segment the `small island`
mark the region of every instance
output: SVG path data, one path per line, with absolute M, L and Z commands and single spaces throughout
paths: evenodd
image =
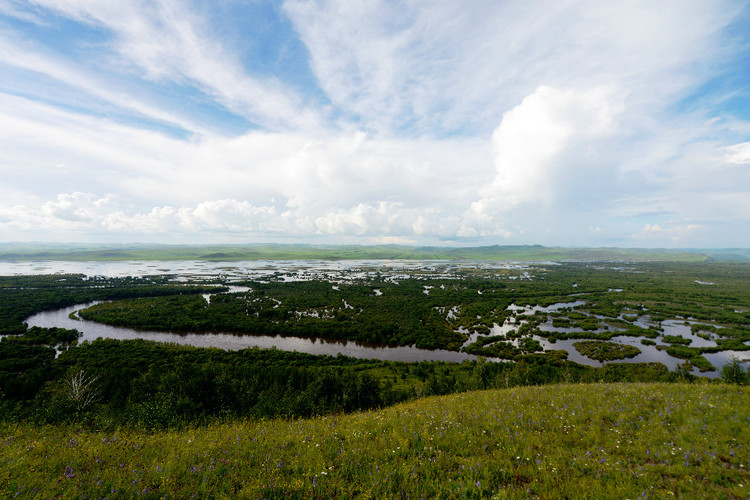
M 601 341 L 580 341 L 573 344 L 577 351 L 581 354 L 589 358 L 600 361 L 610 361 L 631 358 L 633 358 L 642 352 L 636 347 L 613 342 Z

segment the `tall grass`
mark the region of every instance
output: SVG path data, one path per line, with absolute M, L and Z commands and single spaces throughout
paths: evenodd
M 258 498 L 458 498 L 563 498 L 662 498 L 671 497 L 748 498 L 750 491 L 750 390 L 739 386 L 662 384 L 591 384 L 515 388 L 427 398 L 378 411 L 300 420 L 253 421 L 217 424 L 182 431 L 152 432 L 129 430 L 103 433 L 82 430 L 73 426 L 62 427 L 15 424 L 0 426 L 0 494 L 4 497 L 113 498 L 142 496 L 146 498 L 235 497 Z

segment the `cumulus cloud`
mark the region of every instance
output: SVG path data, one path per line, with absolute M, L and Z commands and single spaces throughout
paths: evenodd
M 96 226 L 102 213 L 106 211 L 113 201 L 112 195 L 99 198 L 91 193 L 74 192 L 59 194 L 54 200 L 46 201 L 39 206 L 33 207 L 21 205 L 0 205 L 0 227 L 6 230 L 15 229 L 31 232 L 45 230 L 86 230 Z
M 564 178 L 579 179 L 592 168 L 607 169 L 607 165 L 591 165 L 591 157 L 601 155 L 600 141 L 617 132 L 617 118 L 624 108 L 616 92 L 607 88 L 597 88 L 585 90 L 564 90 L 543 86 L 527 97 L 517 106 L 505 114 L 501 123 L 494 131 L 492 141 L 495 157 L 496 176 L 491 184 L 480 190 L 481 199 L 472 203 L 465 217 L 473 224 L 480 224 L 491 232 L 508 233 L 504 225 L 509 212 L 520 205 L 533 204 L 535 210 L 556 204 L 559 188 L 571 189 L 571 183 Z M 575 150 L 574 160 L 569 159 L 571 150 Z
M 248 202 L 231 199 L 206 201 L 190 207 L 158 206 L 146 212 L 130 213 L 122 209 L 119 202 L 112 197 L 97 198 L 91 193 L 59 194 L 54 201 L 48 201 L 37 207 L 0 205 L 0 232 L 29 231 L 36 229 L 66 230 L 77 233 L 134 234 L 206 235 L 214 241 L 217 235 L 242 236 L 247 238 L 268 237 L 283 235 L 301 238 L 317 235 L 343 241 L 351 237 L 365 237 L 372 241 L 411 241 L 411 236 L 424 230 L 426 222 L 423 212 L 417 209 L 405 209 L 398 204 L 380 203 L 375 205 L 361 204 L 348 208 L 329 209 L 316 214 L 295 208 L 280 210 L 273 206 L 258 206 Z M 450 224 L 443 228 L 439 221 L 433 221 L 429 234 L 442 233 L 446 238 L 455 234 L 455 228 Z
M 137 213 L 130 215 L 122 211 L 100 214 L 99 224 L 108 231 L 133 233 L 152 232 L 178 233 L 205 232 L 254 233 L 268 234 L 281 229 L 279 225 L 280 218 L 273 206 L 255 206 L 250 203 L 231 199 L 223 199 L 203 202 L 194 207 L 154 207 L 149 213 Z

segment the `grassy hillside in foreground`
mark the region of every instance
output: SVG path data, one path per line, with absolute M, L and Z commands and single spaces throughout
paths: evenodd
M 232 245 L 131 245 L 115 246 L 93 245 L 15 244 L 2 244 L 0 248 L 0 261 L 39 260 L 96 261 L 159 260 L 201 260 L 214 261 L 319 259 L 324 260 L 348 260 L 352 259 L 379 260 L 403 259 L 410 260 L 460 260 L 464 259 L 537 261 L 542 260 L 578 260 L 702 262 L 708 260 L 724 260 L 745 261 L 750 260 L 750 249 L 656 249 L 588 248 L 547 247 L 539 245 L 499 245 L 475 247 L 454 247 L 386 245 L 304 245 L 282 244 Z
M 310 419 L 259 421 L 211 425 L 205 428 L 152 433 L 131 431 L 104 433 L 79 430 L 69 427 L 36 427 L 26 424 L 0 426 L 0 496 L 78 498 L 122 497 L 171 498 L 204 497 L 279 498 L 417 498 L 424 497 L 565 498 L 665 498 L 671 496 L 696 498 L 747 498 L 750 494 L 750 391 L 745 387 L 720 385 L 638 384 L 595 384 L 524 387 L 429 398 L 373 412 Z

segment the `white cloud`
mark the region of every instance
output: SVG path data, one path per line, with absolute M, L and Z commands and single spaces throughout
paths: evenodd
M 31 207 L 20 205 L 0 205 L 0 227 L 6 229 L 11 228 L 30 232 L 44 230 L 81 230 L 90 229 L 98 225 L 100 216 L 113 203 L 113 196 L 109 195 L 99 198 L 90 193 L 75 192 L 59 194 L 54 201 L 48 201 L 37 207 Z
M 235 56 L 224 49 L 219 40 L 211 37 L 188 2 L 177 0 L 163 0 L 159 2 L 144 0 L 112 0 L 104 2 L 96 0 L 34 0 L 34 4 L 48 8 L 77 21 L 105 28 L 113 34 L 112 48 L 122 61 L 137 68 L 146 79 L 167 80 L 180 84 L 191 82 L 231 110 L 261 125 L 274 128 L 301 127 L 312 127 L 318 124 L 316 113 L 304 106 L 295 92 L 279 80 L 250 77 Z
M 605 89 L 563 90 L 542 87 L 507 113 L 491 139 L 390 140 L 359 133 L 290 134 L 250 132 L 234 139 L 215 136 L 183 141 L 7 96 L 2 99 L 8 113 L 0 123 L 0 170 L 9 181 L 38 178 L 46 190 L 35 188 L 33 197 L 8 196 L 1 212 L 0 234 L 6 239 L 37 239 L 41 227 L 49 237 L 68 240 L 89 231 L 115 238 L 143 234 L 172 234 L 176 240 L 194 240 L 203 234 L 220 239 L 222 232 L 251 239 L 321 238 L 327 241 L 375 241 L 381 235 L 432 242 L 467 239 L 490 242 L 539 242 L 549 244 L 575 244 L 583 239 L 596 244 L 591 227 L 605 228 L 601 235 L 632 244 L 633 229 L 622 225 L 623 218 L 642 220 L 657 213 L 673 218 L 676 224 L 721 225 L 724 220 L 741 221 L 750 213 L 750 171 L 743 165 L 725 162 L 725 151 L 710 144 L 689 148 L 674 138 L 674 148 L 684 154 L 668 161 L 657 154 L 647 177 L 623 178 L 624 165 L 610 159 L 622 157 L 625 146 L 611 143 L 620 136 L 623 110 L 617 93 Z M 32 161 L 17 162 L 30 147 L 41 153 Z M 678 244 L 673 237 L 661 244 Z M 644 223 L 669 227 L 660 221 Z M 12 195 L 11 183 L 2 187 Z
M 723 148 L 726 153 L 725 160 L 727 163 L 734 164 L 742 164 L 740 165 L 750 164 L 750 142 L 746 142 Z
M 406 2 L 327 0 L 288 0 L 284 5 L 311 54 L 312 67 L 324 92 L 343 113 L 361 119 L 367 129 L 385 131 L 406 127 L 419 133 L 471 130 L 482 132 L 496 125 L 501 114 L 543 84 L 559 88 L 582 88 L 612 85 L 628 89 L 630 105 L 651 112 L 662 110 L 704 80 L 704 72 L 722 61 L 720 32 L 741 8 L 734 3 L 693 0 L 606 2 L 595 0 L 547 2 L 484 2 L 468 4 L 448 1 Z
M 0 0 L 0 13 L 21 20 L 40 25 L 44 22 L 33 12 L 28 11 L 24 6 L 19 6 L 19 2 L 16 0 Z
M 279 216 L 273 206 L 255 206 L 247 202 L 229 199 L 202 202 L 194 207 L 184 207 L 178 208 L 169 206 L 155 207 L 149 212 L 129 215 L 121 211 L 101 214 L 101 225 L 110 231 L 133 233 L 154 232 L 182 233 L 199 232 L 259 233 L 266 234 L 279 229 Z
M 7 185 L 21 191 L 30 190 L 42 196 L 49 196 L 65 189 L 93 192 L 123 192 L 120 184 L 154 174 L 169 175 L 169 161 L 178 157 L 180 151 L 188 153 L 191 143 L 169 138 L 161 134 L 117 124 L 105 119 L 86 116 L 17 97 L 0 94 L 0 106 L 3 110 L 0 122 L 0 169 Z M 66 168 L 58 168 L 63 163 Z
M 318 215 L 359 205 L 400 204 L 405 208 L 419 208 L 426 216 L 434 209 L 456 213 L 464 208 L 476 185 L 491 174 L 490 149 L 483 141 L 470 139 L 409 141 L 370 138 L 361 133 L 341 134 L 320 133 L 316 135 L 251 132 L 235 138 L 212 136 L 185 141 L 167 137 L 160 133 L 119 125 L 102 118 L 94 118 L 23 99 L 0 94 L 4 115 L 0 123 L 0 170 L 8 181 L 4 187 L 22 190 L 38 178 L 33 192 L 42 199 L 56 196 L 62 190 L 96 193 L 111 192 L 128 201 L 128 212 L 139 211 L 156 206 L 193 206 L 205 200 L 235 199 L 247 201 L 255 206 L 275 206 L 280 212 L 290 208 Z M 34 149 L 36 155 L 28 156 L 24 152 Z
M 591 165 L 592 161 L 587 156 L 599 157 L 602 153 L 599 142 L 618 131 L 617 118 L 624 108 L 617 93 L 607 88 L 597 88 L 586 90 L 562 90 L 549 87 L 540 87 L 517 106 L 505 114 L 502 121 L 493 134 L 492 142 L 495 153 L 496 176 L 493 182 L 480 191 L 481 199 L 472 203 L 465 217 L 471 226 L 481 225 L 490 233 L 508 233 L 505 222 L 511 210 L 521 205 L 537 210 L 557 204 L 558 190 L 571 188 L 572 183 L 564 181 L 566 177 L 576 179 L 589 174 L 590 168 L 607 169 L 605 165 Z M 566 157 L 574 149 L 574 161 Z
M 94 75 L 74 61 L 53 56 L 33 47 L 29 47 L 27 43 L 0 32 L 0 61 L 6 64 L 34 72 L 51 78 L 62 84 L 70 86 L 88 95 L 102 100 L 126 111 L 137 113 L 149 118 L 177 126 L 192 133 L 208 133 L 208 128 L 189 118 L 163 109 L 153 104 L 145 102 L 130 93 L 113 88 L 114 84 Z
M 239 235 L 251 238 L 256 237 L 285 235 L 303 238 L 313 233 L 340 241 L 349 237 L 367 237 L 373 241 L 397 240 L 406 241 L 415 233 L 414 224 L 425 224 L 424 215 L 415 209 L 404 209 L 397 204 L 381 203 L 374 205 L 359 204 L 347 209 L 332 209 L 313 215 L 299 209 L 278 210 L 275 206 L 258 206 L 248 202 L 231 199 L 205 201 L 191 207 L 157 206 L 146 212 L 127 213 L 113 196 L 98 198 L 89 193 L 58 194 L 55 201 L 44 202 L 40 207 L 18 206 L 0 206 L 0 232 L 27 231 L 45 229 L 116 234 L 176 234 L 185 236 L 202 234 L 217 235 Z M 455 236 L 455 229 L 449 225 L 445 237 Z M 432 223 L 433 231 L 441 225 L 438 219 Z
M 498 173 L 494 182 L 483 194 L 489 197 L 496 197 L 501 203 L 512 206 L 522 202 L 534 201 L 543 203 L 554 196 L 554 185 L 560 176 L 554 170 L 561 154 L 567 149 L 580 145 L 591 146 L 595 140 L 611 135 L 617 131 L 616 117 L 624 107 L 611 89 L 602 88 L 580 91 L 562 90 L 549 87 L 540 87 L 517 106 L 505 114 L 500 125 L 493 133 L 492 142 L 496 154 L 495 163 Z
M 172 240 L 206 237 L 289 238 L 358 241 L 458 241 L 562 244 L 642 242 L 676 245 L 686 241 L 748 242 L 749 233 L 726 228 L 750 223 L 750 152 L 747 123 L 699 100 L 688 113 L 682 100 L 719 73 L 739 46 L 722 31 L 742 7 L 731 2 L 691 0 L 608 2 L 577 0 L 554 2 L 413 2 L 321 0 L 288 0 L 278 14 L 287 13 L 307 49 L 320 89 L 301 89 L 276 79 L 257 76 L 237 40 L 222 40 L 222 26 L 210 25 L 189 1 L 37 0 L 29 3 L 0 0 L 0 12 L 35 23 L 56 22 L 50 12 L 97 32 L 89 61 L 59 51 L 41 36 L 37 41 L 8 21 L 0 33 L 0 59 L 22 84 L 29 71 L 62 86 L 67 98 L 54 99 L 30 82 L 27 98 L 0 92 L 0 237 L 37 240 L 36 230 L 62 240 L 93 233 L 126 238 L 167 233 Z M 171 109 L 153 97 L 178 89 L 198 99 L 187 109 Z M 211 131 L 239 128 L 215 124 L 232 113 L 258 125 L 229 137 Z M 163 123 L 196 133 L 183 140 L 152 130 Z
M 647 224 L 643 227 L 642 232 L 647 233 L 659 233 L 664 231 L 662 227 L 657 224 L 651 225 L 652 224 Z
M 658 224 L 647 224 L 633 237 L 638 245 L 648 247 L 686 247 L 688 242 L 696 238 L 696 234 L 704 230 L 704 226 L 697 224 L 674 224 L 663 227 Z

